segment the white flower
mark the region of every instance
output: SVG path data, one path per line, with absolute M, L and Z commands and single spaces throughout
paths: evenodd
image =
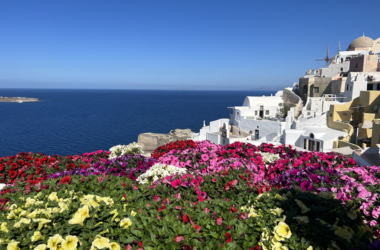
M 187 173 L 185 168 L 180 168 L 172 165 L 168 165 L 157 163 L 156 163 L 148 170 L 143 174 L 138 177 L 137 180 L 140 184 L 151 184 L 156 181 L 170 175 L 175 174 L 181 175 Z
M 127 154 L 130 155 L 135 155 L 139 154 L 145 156 L 149 156 L 142 150 L 142 146 L 138 145 L 138 144 L 134 142 L 127 145 L 118 145 L 110 148 L 110 152 L 109 159 L 113 159 Z

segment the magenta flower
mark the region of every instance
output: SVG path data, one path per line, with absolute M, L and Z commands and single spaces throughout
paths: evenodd
M 209 156 L 206 154 L 202 154 L 201 157 L 202 160 L 206 162 L 208 159 L 209 161 Z

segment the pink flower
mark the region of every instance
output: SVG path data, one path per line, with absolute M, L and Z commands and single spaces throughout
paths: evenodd
M 175 181 L 171 182 L 171 186 L 176 189 L 177 189 L 179 185 L 180 185 L 182 181 L 180 179 L 176 179 L 178 180 L 173 180 Z
M 380 206 L 376 207 L 375 207 L 372 212 L 372 216 L 376 219 L 379 217 L 380 211 Z
M 220 226 L 221 224 L 222 226 L 222 218 L 220 217 L 216 219 L 216 224 Z
M 372 227 L 373 227 L 377 225 L 377 222 L 374 220 L 373 220 L 368 224 Z
M 162 199 L 160 197 L 155 195 L 153 198 L 154 198 L 154 201 L 160 201 Z
M 209 156 L 206 154 L 202 154 L 201 157 L 202 160 L 205 161 L 209 160 Z

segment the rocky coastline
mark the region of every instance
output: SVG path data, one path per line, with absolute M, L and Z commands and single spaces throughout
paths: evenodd
M 34 98 L 18 97 L 0 97 L 0 102 L 16 102 L 20 103 L 27 102 L 38 102 L 39 100 L 38 98 Z

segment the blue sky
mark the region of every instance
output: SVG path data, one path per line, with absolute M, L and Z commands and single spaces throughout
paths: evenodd
M 374 39 L 380 37 L 377 11 L 380 6 L 380 1 L 297 1 L 189 0 L 79 0 L 52 1 L 32 0 L 0 1 L 0 88 L 84 88 L 141 89 L 223 89 L 230 90 L 275 89 L 290 86 L 310 68 L 321 68 L 325 63 L 314 61 L 325 56 L 326 43 L 330 44 L 331 57 L 337 50 L 339 40 L 344 51 L 351 41 L 364 34 Z

